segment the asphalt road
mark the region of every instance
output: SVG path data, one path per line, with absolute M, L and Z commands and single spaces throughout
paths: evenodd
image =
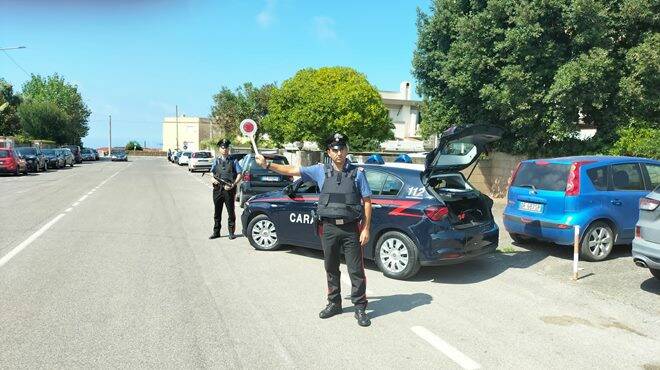
M 463 265 L 423 269 L 411 282 L 386 279 L 371 262 L 367 264 L 370 328 L 359 327 L 353 317 L 350 299 L 345 301 L 344 314 L 324 321 L 316 316 L 325 303 L 325 283 L 321 252 L 289 247 L 277 252 L 256 252 L 245 238 L 208 240 L 212 225 L 210 178 L 193 175 L 161 158 L 132 158 L 130 163 L 97 162 L 29 177 L 0 177 L 0 368 L 168 367 L 277 368 L 660 368 L 660 285 L 648 273 L 625 262 L 625 253 L 577 282 L 570 281 L 570 258 L 548 246 L 513 246 L 511 253 L 498 253 Z M 611 292 L 606 280 L 622 278 L 612 267 L 627 269 L 620 274 L 633 281 L 614 284 L 616 292 Z M 351 289 L 344 280 L 345 295 Z

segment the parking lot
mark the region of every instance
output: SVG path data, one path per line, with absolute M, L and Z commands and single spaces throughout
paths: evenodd
M 220 240 L 208 240 L 212 227 L 211 179 L 159 158 L 131 158 L 127 163 L 106 162 L 84 163 L 76 168 L 18 177 L 0 177 L 0 234 L 0 322 L 0 363 L 8 367 L 135 367 L 353 368 L 365 366 L 385 368 L 660 368 L 660 282 L 631 262 L 630 247 L 619 247 L 605 262 L 580 262 L 580 280 L 571 281 L 572 249 L 543 243 L 515 246 L 503 229 L 501 219 L 504 202 L 497 200 L 493 212 L 501 229 L 498 252 L 461 265 L 425 268 L 409 281 L 386 279 L 371 261 L 367 263 L 369 314 L 374 322 L 368 329 L 356 326 L 350 300 L 344 300 L 344 314 L 324 321 L 316 316 L 325 303 L 325 275 L 321 252 L 288 246 L 276 252 L 255 251 L 244 236 L 230 242 L 224 222 Z M 343 282 L 344 297 L 351 290 L 347 280 Z

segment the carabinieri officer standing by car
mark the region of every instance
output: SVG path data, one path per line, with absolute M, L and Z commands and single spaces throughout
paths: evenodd
M 231 142 L 227 139 L 222 139 L 217 144 L 220 150 L 220 156 L 215 159 L 210 170 L 213 178 L 214 226 L 213 233 L 208 239 L 214 239 L 220 237 L 221 221 L 223 205 L 226 206 L 228 214 L 228 223 L 229 239 L 235 239 L 235 203 L 236 188 L 241 180 L 241 175 L 242 169 L 237 160 L 229 158 L 229 149 Z
M 328 285 L 328 304 L 319 314 L 320 318 L 325 319 L 341 313 L 342 307 L 340 289 L 340 253 L 343 249 L 352 286 L 351 299 L 355 307 L 355 316 L 360 326 L 369 326 L 371 322 L 365 311 L 367 305 L 366 286 L 363 258 L 363 247 L 368 243 L 371 220 L 371 191 L 363 171 L 346 160 L 348 152 L 348 138 L 336 132 L 326 140 L 327 153 L 331 160 L 331 164 L 321 164 L 305 167 L 267 163 L 263 156 L 257 155 L 255 160 L 261 166 L 287 176 L 301 176 L 303 181 L 315 181 L 321 190 L 317 212 L 321 225 L 321 239 Z

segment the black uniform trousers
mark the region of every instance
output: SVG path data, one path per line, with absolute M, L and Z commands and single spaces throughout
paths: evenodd
M 329 302 L 341 305 L 340 268 L 340 255 L 343 250 L 352 287 L 351 294 L 352 303 L 357 307 L 366 308 L 367 304 L 366 289 L 366 278 L 364 270 L 363 253 L 363 249 L 359 242 L 359 231 L 357 222 L 341 225 L 337 225 L 327 222 L 322 222 L 321 239 L 324 256 L 325 269 L 327 274 L 328 298 Z
M 214 213 L 214 225 L 213 234 L 220 234 L 221 225 L 221 221 L 223 206 L 226 206 L 228 214 L 228 229 L 230 233 L 234 233 L 235 229 L 235 199 L 236 189 L 235 187 L 228 191 L 224 189 L 222 185 L 220 185 L 216 188 L 215 186 L 213 191 Z

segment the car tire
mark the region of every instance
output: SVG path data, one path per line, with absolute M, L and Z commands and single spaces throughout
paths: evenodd
M 273 251 L 279 249 L 281 245 L 280 245 L 275 226 L 271 219 L 267 216 L 262 214 L 255 217 L 249 223 L 246 231 L 247 233 L 247 237 L 250 243 L 255 249 L 263 251 Z
M 15 176 L 19 176 L 20 175 L 19 171 L 19 167 L 17 164 L 16 169 L 13 175 Z
M 598 221 L 591 224 L 583 235 L 580 248 L 580 254 L 585 260 L 594 262 L 606 259 L 612 251 L 614 244 L 614 233 L 611 227 L 606 222 Z
M 390 231 L 383 234 L 377 241 L 375 250 L 374 259 L 377 265 L 384 275 L 390 278 L 402 280 L 414 276 L 419 270 L 421 266 L 418 256 L 418 251 L 413 241 L 406 235 L 397 231 Z
M 660 269 L 657 269 L 649 268 L 649 270 L 654 277 L 659 280 L 660 280 Z

